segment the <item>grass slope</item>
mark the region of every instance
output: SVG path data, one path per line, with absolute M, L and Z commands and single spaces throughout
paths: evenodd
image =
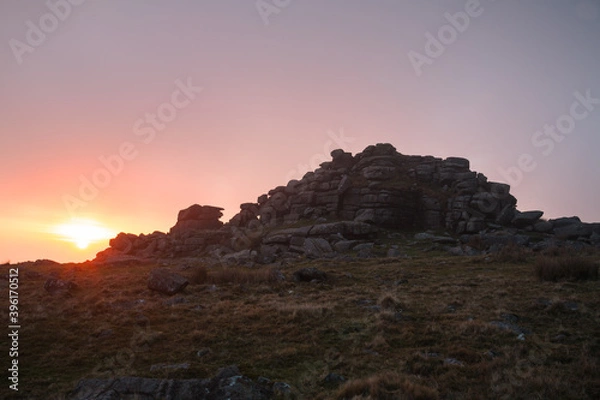
M 208 271 L 203 284 L 192 283 L 180 294 L 170 298 L 147 290 L 146 279 L 154 265 L 95 266 L 90 264 L 33 266 L 20 266 L 20 398 L 62 398 L 81 378 L 131 375 L 162 378 L 206 378 L 225 365 L 237 364 L 245 375 L 255 378 L 262 376 L 293 385 L 297 398 L 353 398 L 528 399 L 535 398 L 600 399 L 600 284 L 599 280 L 544 282 L 534 275 L 535 260 L 519 263 L 425 254 L 407 259 L 371 259 L 311 261 L 279 268 L 288 279 L 276 283 L 272 274 L 259 271 L 255 279 L 243 278 L 245 272 Z M 303 266 L 314 266 L 329 274 L 325 283 L 294 283 L 291 273 Z M 48 276 L 75 281 L 79 287 L 71 294 L 50 295 L 43 288 Z M 197 281 L 202 266 L 191 264 L 172 265 L 173 270 Z M 160 369 L 151 365 L 189 363 L 189 369 Z M 331 372 L 347 378 L 345 384 L 326 378 Z M 0 398 L 11 396 L 6 381 L 0 389 Z M 532 332 L 519 341 L 517 328 Z M 3 339 L 0 350 L 7 355 L 8 339 Z M 2 285 L 1 297 L 8 299 L 7 284 Z M 0 312 L 3 321 L 8 320 L 7 305 Z

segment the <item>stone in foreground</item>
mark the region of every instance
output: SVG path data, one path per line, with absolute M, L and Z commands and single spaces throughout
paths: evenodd
M 123 400 L 154 399 L 177 400 L 202 400 L 206 399 L 217 400 L 225 399 L 238 400 L 263 400 L 273 398 L 273 391 L 268 387 L 261 385 L 242 375 L 236 366 L 230 366 L 220 370 L 216 376 L 211 379 L 157 379 L 137 377 L 127 377 L 111 379 L 89 379 L 81 380 L 73 391 L 67 398 L 71 400 Z
M 190 282 L 184 277 L 172 272 L 168 269 L 164 268 L 158 268 L 151 271 L 147 286 L 149 289 L 168 295 L 173 295 L 183 290 Z

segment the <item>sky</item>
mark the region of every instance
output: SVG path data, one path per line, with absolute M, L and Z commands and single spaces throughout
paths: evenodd
M 122 231 L 138 234 L 167 230 L 175 224 L 178 211 L 194 203 L 224 207 L 224 222 L 240 210 L 238 206 L 317 167 L 335 147 L 356 153 L 372 143 L 391 142 L 402 154 L 467 157 L 473 169 L 493 180 L 510 183 L 520 210 L 542 209 L 547 218 L 576 215 L 586 221 L 600 221 L 600 157 L 600 0 L 472 0 L 374 1 L 228 0 L 127 0 L 0 1 L 0 241 L 0 263 L 47 258 L 62 262 L 84 261 L 108 246 L 108 237 Z

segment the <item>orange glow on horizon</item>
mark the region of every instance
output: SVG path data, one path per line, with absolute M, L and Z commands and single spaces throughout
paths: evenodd
M 82 250 L 88 248 L 89 245 L 96 242 L 107 240 L 114 237 L 117 234 L 96 221 L 88 219 L 74 219 L 69 222 L 58 225 L 51 231 L 61 240 L 73 243 L 78 248 Z

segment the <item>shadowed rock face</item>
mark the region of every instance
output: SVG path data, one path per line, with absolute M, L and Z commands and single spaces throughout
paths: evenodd
M 337 249 L 352 247 L 348 240 L 369 240 L 378 229 L 409 230 L 444 230 L 452 234 L 476 234 L 484 231 L 514 229 L 550 235 L 566 239 L 583 239 L 591 243 L 600 242 L 600 224 L 584 224 L 577 217 L 563 218 L 547 221 L 541 219 L 543 211 L 518 211 L 516 207 L 517 199 L 510 194 L 510 185 L 488 181 L 485 175 L 470 170 L 470 164 L 467 159 L 456 157 L 411 156 L 400 154 L 390 143 L 369 146 L 355 156 L 340 149 L 331 152 L 332 159 L 298 180 L 291 180 L 284 186 L 279 186 L 258 197 L 256 203 L 242 203 L 239 212 L 225 226 L 220 220 L 222 208 L 195 204 L 179 212 L 177 221 L 168 234 L 157 232 L 147 235 L 120 234 L 110 241 L 110 248 L 98 254 L 96 261 L 106 262 L 139 258 L 206 256 L 222 259 L 225 254 L 230 262 L 271 262 L 282 254 L 302 254 L 313 257 L 334 256 Z

